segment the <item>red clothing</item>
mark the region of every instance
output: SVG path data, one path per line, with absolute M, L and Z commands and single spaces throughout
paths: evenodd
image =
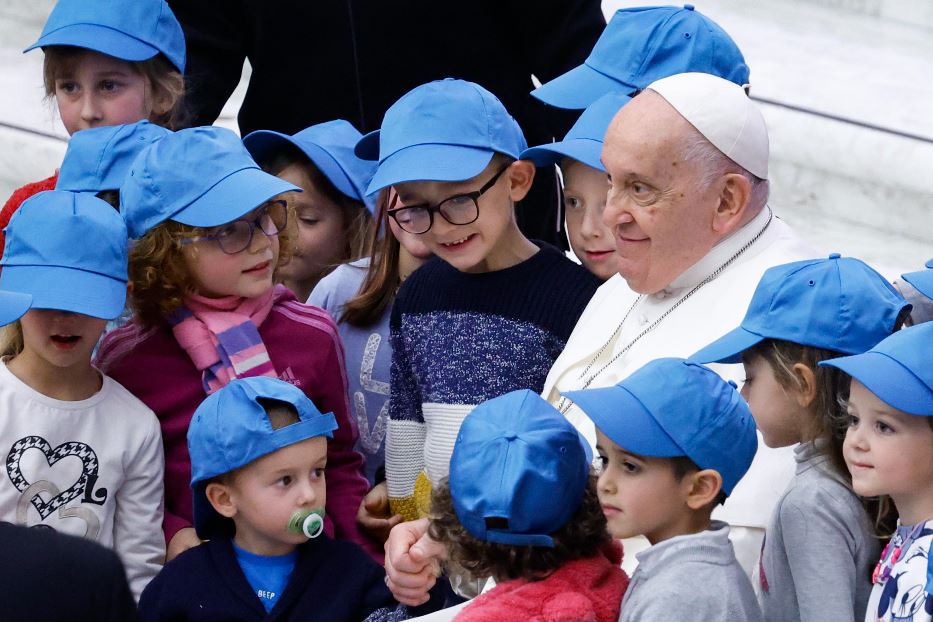
M 502 583 L 476 599 L 454 618 L 458 622 L 617 622 L 623 597 L 629 581 L 627 574 L 621 569 L 621 547 L 617 542 L 613 547 L 593 557 L 568 562 L 545 579 L 538 581 L 519 579 Z
M 335 325 L 329 315 L 319 308 L 298 303 L 290 291 L 277 286 L 273 308 L 258 329 L 279 377 L 301 388 L 322 412 L 333 412 L 338 426 L 328 444 L 326 475 L 328 534 L 359 543 L 372 553 L 378 553 L 377 548 L 360 534 L 356 522 L 357 509 L 369 486 L 362 470 L 363 458 L 353 448 L 358 434 L 354 422 L 348 415 L 347 387 L 343 350 Z M 167 543 L 181 528 L 192 526 L 191 468 L 187 445 L 187 429 L 194 410 L 206 397 L 200 373 L 175 338 L 168 323 L 143 330 L 133 323 L 106 334 L 98 354 L 97 367 L 119 382 L 154 411 L 160 421 L 165 452 L 165 508 L 164 529 Z
M 13 215 L 23 202 L 32 196 L 46 190 L 54 190 L 58 179 L 58 170 L 54 175 L 46 179 L 39 181 L 27 184 L 15 191 L 0 210 L 0 256 L 2 256 L 5 240 L 2 230 L 5 229 Z

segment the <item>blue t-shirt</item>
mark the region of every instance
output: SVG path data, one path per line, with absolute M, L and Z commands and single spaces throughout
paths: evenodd
M 240 566 L 250 585 L 262 603 L 267 612 L 271 611 L 285 589 L 297 560 L 297 551 L 281 556 L 268 556 L 258 555 L 244 550 L 234 544 L 233 547 Z

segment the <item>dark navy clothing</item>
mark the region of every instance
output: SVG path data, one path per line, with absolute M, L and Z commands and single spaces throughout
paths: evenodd
M 386 452 L 386 472 L 392 511 L 412 520 L 423 513 L 430 488 L 447 475 L 450 455 L 461 422 L 476 404 L 515 390 L 529 389 L 539 393 L 554 361 L 562 351 L 578 319 L 601 281 L 552 247 L 539 243 L 541 250 L 527 260 L 506 269 L 484 273 L 463 273 L 439 259 L 431 260 L 408 278 L 396 297 L 390 324 L 393 353 L 391 372 L 391 393 Z
M 169 563 L 144 591 L 139 604 L 141 618 L 145 621 L 249 622 L 258 621 L 296 621 L 359 622 L 363 620 L 401 620 L 399 607 L 384 583 L 384 570 L 357 545 L 344 541 L 334 541 L 323 535 L 299 546 L 297 560 L 287 585 L 272 610 L 267 612 L 242 571 L 230 539 L 215 539 L 187 551 Z M 433 600 L 418 610 L 411 610 L 411 616 L 439 607 Z M 380 609 L 385 614 L 369 617 Z

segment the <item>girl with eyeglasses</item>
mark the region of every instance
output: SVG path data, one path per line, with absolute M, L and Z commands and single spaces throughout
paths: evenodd
M 133 243 L 128 260 L 134 322 L 107 335 L 100 348 L 98 364 L 154 411 L 161 423 L 166 455 L 164 526 L 168 560 L 200 542 L 192 527 L 191 469 L 186 436 L 192 414 L 203 399 L 236 378 L 266 375 L 297 385 L 324 412 L 333 412 L 339 425 L 327 450 L 327 524 L 332 535 L 364 543 L 356 527 L 356 512 L 368 486 L 362 474 L 362 457 L 353 449 L 358 430 L 348 415 L 347 388 L 343 353 L 336 327 L 326 311 L 299 303 L 289 289 L 274 285 L 275 272 L 290 258 L 289 210 L 284 197 L 300 189 L 259 169 L 234 133 L 218 128 L 206 127 L 180 131 L 152 145 L 137 158 L 121 190 L 122 211 Z

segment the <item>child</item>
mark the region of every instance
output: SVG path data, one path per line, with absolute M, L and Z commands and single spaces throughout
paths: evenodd
M 372 224 L 372 206 L 365 193 L 376 167 L 374 163 L 357 157 L 352 151 L 362 135 L 348 122 L 341 119 L 311 126 L 292 136 L 266 130 L 253 131 L 242 140 L 246 148 L 265 171 L 301 188 L 303 192 L 290 195 L 289 200 L 297 215 L 297 236 L 293 258 L 279 271 L 280 280 L 304 302 L 321 278 L 342 263 L 355 260 L 368 254 L 367 242 Z
M 933 435 L 933 373 L 929 358 L 933 348 L 933 324 L 927 323 L 898 331 L 865 353 L 820 363 L 841 370 L 852 377 L 848 405 L 848 425 L 843 448 L 846 463 L 852 475 L 852 486 L 857 494 L 868 497 L 889 495 L 900 517 L 897 531 L 883 552 L 872 576 L 873 586 L 864 618 L 866 622 L 929 622 L 933 617 L 933 567 L 929 560 L 933 531 Z
M 540 392 L 549 369 L 562 349 L 576 321 L 598 285 L 598 280 L 553 248 L 535 244 L 522 235 L 515 222 L 514 203 L 526 195 L 535 174 L 532 162 L 516 160 L 526 145 L 520 129 L 496 97 L 475 83 L 447 79 L 418 86 L 387 110 L 381 129 L 364 137 L 356 148 L 359 155 L 380 161 L 368 192 L 394 186 L 403 205 L 388 212 L 401 229 L 420 235 L 436 258 L 415 272 L 400 288 L 391 317 L 392 348 L 391 394 L 386 453 L 387 485 L 394 512 L 412 520 L 428 511 L 430 486 L 447 475 L 450 454 L 462 419 L 478 403 L 522 387 Z
M 194 522 L 198 535 L 210 542 L 190 550 L 169 563 L 144 593 L 139 605 L 143 620 L 211 620 L 227 622 L 268 619 L 345 621 L 402 619 L 385 584 L 383 570 L 355 544 L 330 540 L 318 527 L 326 500 L 325 467 L 328 457 L 327 440 L 338 426 L 332 413 L 322 414 L 299 388 L 277 379 L 260 376 L 234 380 L 205 399 L 195 412 L 188 432 L 194 499 Z
M 38 40 L 25 51 L 41 47 L 45 54 L 43 73 L 46 97 L 56 99 L 60 117 L 69 135 L 88 128 L 131 123 L 145 119 L 173 129 L 182 124 L 184 87 L 185 41 L 181 27 L 165 0 L 60 0 L 52 11 Z M 57 173 L 50 178 L 27 185 L 15 191 L 0 211 L 0 229 L 4 228 L 23 201 L 38 192 L 56 188 Z M 0 234 L 0 253 L 4 241 Z
M 590 469 L 590 446 L 555 408 L 528 389 L 502 395 L 478 406 L 464 419 L 452 454 L 449 481 L 434 490 L 429 535 L 447 547 L 449 559 L 476 577 L 493 577 L 499 585 L 475 599 L 455 619 L 459 621 L 589 620 L 593 622 L 616 622 L 629 578 L 620 567 L 620 550 L 612 547 Z
M 70 140 L 57 178 L 56 189 L 74 192 L 90 192 L 111 204 L 115 209 L 119 209 L 119 190 L 136 156 L 151 143 L 164 137 L 172 132 L 162 127 L 143 120 L 132 124 L 108 126 L 78 131 Z
M 164 524 L 169 559 L 200 542 L 191 526 L 190 466 L 185 436 L 192 413 L 203 398 L 236 377 L 266 375 L 291 381 L 323 407 L 334 412 L 339 425 L 328 451 L 328 487 L 332 501 L 329 511 L 339 538 L 359 538 L 354 517 L 366 488 L 361 456 L 352 450 L 356 431 L 348 416 L 342 351 L 335 326 L 324 311 L 299 304 L 285 287 L 273 287 L 273 271 L 288 256 L 287 206 L 277 195 L 299 189 L 260 170 L 232 131 L 208 127 L 182 130 L 157 141 L 138 156 L 121 190 L 121 208 L 134 243 L 129 259 L 134 323 L 107 334 L 99 351 L 99 364 L 154 410 L 162 425 L 166 456 L 166 519 Z
M 626 95 L 611 93 L 590 104 L 562 141 L 526 149 L 520 158 L 532 160 L 538 168 L 558 164 L 562 172 L 566 228 L 572 251 L 586 269 L 604 281 L 618 272 L 615 237 L 612 231 L 601 219 L 608 192 L 607 176 L 601 158 L 603 139 L 614 116 L 631 98 Z
M 744 363 L 746 379 L 741 391 L 769 448 L 795 446 L 796 474 L 772 513 L 759 561 L 756 590 L 765 621 L 819 621 L 833 619 L 857 619 L 865 608 L 871 588 L 870 573 L 879 549 L 869 517 L 852 488 L 841 450 L 849 379 L 835 369 L 817 366 L 820 361 L 839 356 L 864 352 L 899 328 L 911 307 L 881 275 L 859 260 L 832 254 L 829 259 L 800 261 L 771 268 L 764 273 L 740 327 L 690 357 L 700 363 Z
M 708 368 L 679 359 L 665 358 L 651 361 L 614 387 L 564 393 L 597 425 L 597 450 L 603 467 L 596 486 L 611 536 L 622 539 L 644 534 L 652 546 L 637 555 L 638 564 L 622 603 L 620 622 L 667 620 L 701 620 L 758 621 L 762 619 L 750 582 L 735 557 L 727 524 L 709 519 L 714 506 L 723 503 L 750 466 L 758 445 L 752 414 L 731 383 L 727 383 Z
M 391 354 L 389 335 L 390 310 L 401 283 L 431 256 L 420 236 L 403 231 L 386 212 L 399 206 L 396 192 L 390 189 L 380 192 L 376 220 L 379 225 L 371 230 L 371 238 L 367 246 L 373 249 L 372 259 L 366 258 L 339 266 L 316 285 L 307 303 L 326 309 L 338 323 L 341 339 L 346 352 L 350 402 L 360 431 L 360 439 L 357 449 L 363 453 L 366 464 L 366 474 L 371 486 L 379 484 L 385 501 L 384 512 L 388 511 L 384 480 L 377 472 L 384 472 L 384 442 L 388 413 L 389 381 Z
M 149 409 L 115 381 L 96 370 L 91 363 L 91 353 L 108 321 L 124 309 L 127 279 L 126 228 L 117 211 L 91 195 L 48 190 L 26 201 L 7 227 L 8 243 L 0 274 L 0 288 L 32 296 L 29 312 L 6 328 L 0 370 L 0 453 L 7 469 L 0 485 L 0 520 L 49 528 L 87 538 L 114 549 L 123 561 L 133 594 L 137 597 L 162 564 L 165 540 L 153 527 L 162 519 L 163 452 L 158 422 Z

